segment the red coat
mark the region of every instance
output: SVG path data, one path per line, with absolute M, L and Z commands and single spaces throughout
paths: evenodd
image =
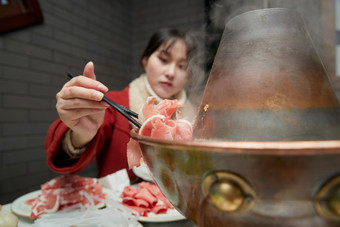
M 45 142 L 45 150 L 47 154 L 47 162 L 50 168 L 54 171 L 61 174 L 72 173 L 76 173 L 88 166 L 96 157 L 98 172 L 98 177 L 102 177 L 115 172 L 118 170 L 125 168 L 128 170 L 127 155 L 127 144 L 130 138 L 130 125 L 128 120 L 112 108 L 107 108 L 105 115 L 104 121 L 97 134 L 89 146 L 79 159 L 70 159 L 68 155 L 62 150 L 62 141 L 68 129 L 68 127 L 59 119 L 52 123 L 48 131 Z M 113 91 L 106 94 L 108 98 L 128 108 L 129 108 L 129 87 L 128 87 L 121 91 Z M 135 177 L 132 171 L 128 171 L 131 180 Z

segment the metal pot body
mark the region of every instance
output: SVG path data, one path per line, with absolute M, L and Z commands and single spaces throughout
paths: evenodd
M 132 132 L 132 137 L 140 143 L 142 149 L 144 160 L 152 173 L 154 180 L 168 199 L 184 216 L 193 221 L 199 226 L 209 227 L 222 226 L 243 226 L 247 227 L 292 226 L 320 227 L 340 225 L 340 214 L 333 210 L 339 209 L 339 203 L 336 207 L 329 205 L 339 200 L 340 186 L 340 174 L 339 170 L 340 156 L 340 141 L 308 142 L 251 142 L 221 142 L 189 143 L 177 143 L 155 140 L 139 136 L 136 132 Z M 225 184 L 230 181 L 240 193 L 227 194 L 218 189 L 231 184 Z M 327 192 L 319 192 L 328 187 Z M 335 178 L 337 183 L 330 183 Z
M 314 46 L 303 20 L 299 14 L 289 9 L 264 9 L 251 11 L 235 17 L 227 23 L 213 64 L 196 121 L 194 133 L 196 139 L 207 139 L 235 141 L 288 141 L 311 140 L 333 140 L 340 139 L 340 114 L 339 103 L 331 86 L 326 72 Z
M 195 141 L 185 142 L 159 140 L 139 136 L 135 130 L 131 132 L 132 137 L 140 143 L 144 159 L 151 171 L 155 181 L 172 204 L 186 217 L 203 227 L 228 226 L 264 227 L 303 226 L 309 227 L 322 226 L 340 226 L 340 118 L 339 103 L 330 85 L 327 75 L 300 16 L 296 13 L 286 9 L 267 9 L 248 12 L 238 16 L 227 23 L 206 87 L 194 127 Z

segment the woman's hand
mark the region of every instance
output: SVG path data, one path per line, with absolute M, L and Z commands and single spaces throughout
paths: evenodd
M 83 76 L 78 76 L 65 83 L 62 89 L 56 94 L 57 102 L 56 107 L 60 118 L 72 131 L 71 137 L 72 143 L 74 147 L 81 147 L 88 143 L 96 134 L 104 119 L 105 109 L 110 106 L 102 101 L 104 93 L 108 91 L 108 88 L 98 81 L 96 81 L 96 77 L 94 73 L 94 66 L 92 62 L 86 64 L 84 69 Z

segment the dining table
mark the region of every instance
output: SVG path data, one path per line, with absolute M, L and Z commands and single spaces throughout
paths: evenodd
M 195 227 L 195 224 L 189 220 L 187 219 L 181 219 L 183 220 L 167 221 L 163 221 L 165 222 L 159 221 L 139 221 L 141 227 L 178 227 L 182 226 L 187 227 Z M 26 217 L 23 217 L 12 212 L 11 207 L 12 207 L 12 203 L 2 205 L 1 211 L 6 211 L 12 213 L 18 217 L 18 226 L 16 227 L 30 227 L 33 225 L 34 221 Z
M 121 196 L 124 188 L 130 186 L 133 188 L 138 188 L 138 184 L 130 185 L 129 178 L 125 169 L 124 169 L 98 179 L 93 179 L 96 183 L 102 185 L 102 190 L 106 196 L 105 200 L 90 209 L 81 210 L 77 209 L 61 210 L 61 212 L 51 213 L 54 218 L 48 218 L 48 223 L 53 222 L 60 224 L 57 220 L 61 220 L 58 217 L 71 222 L 76 221 L 74 217 L 82 218 L 79 216 L 89 217 L 90 213 L 93 213 L 93 208 L 97 209 L 96 216 L 100 220 L 127 220 L 128 216 L 133 214 L 122 213 L 122 208 L 112 209 L 115 207 L 123 206 L 121 202 Z M 138 216 L 129 223 L 139 227 L 176 227 L 180 226 L 193 227 L 196 225 L 174 208 L 168 208 L 166 212 L 158 213 L 148 212 L 146 216 Z M 41 194 L 41 190 L 36 190 L 20 196 L 10 203 L 2 205 L 2 211 L 10 212 L 18 217 L 18 227 L 29 227 L 34 226 L 35 221 L 29 218 L 31 211 L 31 207 L 26 202 L 37 197 L 37 196 Z M 149 185 L 153 184 L 152 180 L 148 178 L 148 173 L 145 169 L 145 167 L 140 167 L 139 169 L 134 171 L 137 175 L 147 179 L 144 184 Z M 86 179 L 79 176 L 60 176 L 53 179 L 53 182 L 63 179 L 64 181 L 69 180 L 73 181 Z M 66 219 L 65 213 L 67 217 L 72 219 Z M 39 221 L 41 227 L 41 218 Z M 75 214 L 74 211 L 80 212 Z M 87 180 L 92 179 L 90 178 L 86 178 Z

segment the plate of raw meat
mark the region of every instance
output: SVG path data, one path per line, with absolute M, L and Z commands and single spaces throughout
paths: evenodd
M 46 213 L 53 213 L 73 206 L 86 207 L 93 205 L 100 208 L 105 206 L 105 197 L 108 192 L 101 186 L 95 178 L 82 177 L 75 175 L 61 175 L 41 185 L 41 190 L 37 190 L 24 195 L 16 199 L 12 204 L 11 209 L 16 215 L 32 219 L 37 218 Z

